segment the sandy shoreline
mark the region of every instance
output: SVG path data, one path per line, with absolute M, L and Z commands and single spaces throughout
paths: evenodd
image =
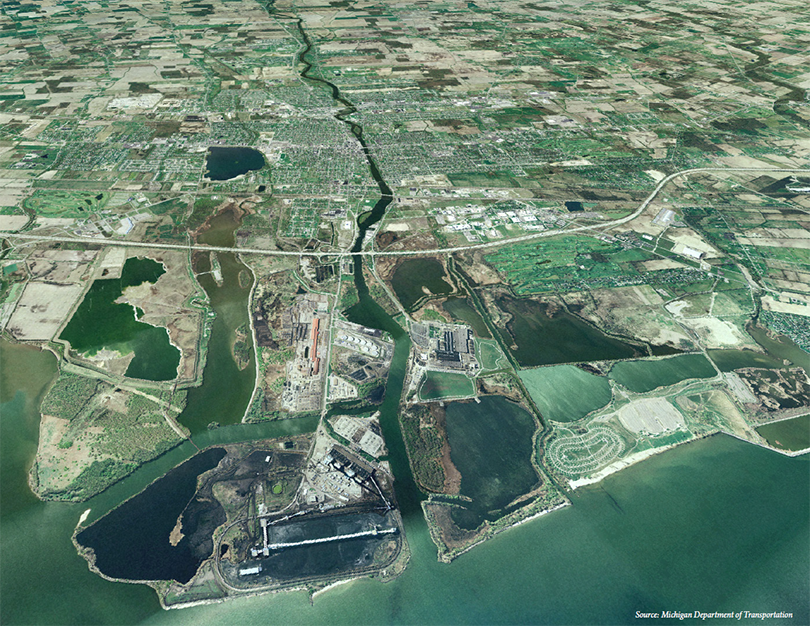
M 610 475 L 653 456 L 697 439 L 697 437 L 686 441 L 671 444 L 658 448 L 653 448 L 632 454 L 622 459 L 617 460 L 603 468 L 591 477 L 568 481 L 570 488 L 574 490 L 580 487 L 597 483 Z

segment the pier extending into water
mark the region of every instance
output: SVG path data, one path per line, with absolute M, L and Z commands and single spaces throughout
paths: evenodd
M 380 530 L 376 527 L 373 529 L 345 535 L 337 535 L 328 537 L 313 539 L 303 540 L 295 542 L 279 543 L 269 544 L 265 547 L 269 550 L 280 550 L 293 547 L 323 543 L 345 540 L 368 536 L 374 536 L 390 534 L 395 534 L 399 530 L 395 527 Z

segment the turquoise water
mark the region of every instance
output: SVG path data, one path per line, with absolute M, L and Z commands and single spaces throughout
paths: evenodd
M 609 377 L 635 393 L 644 393 L 660 387 L 672 385 L 687 379 L 701 379 L 715 377 L 718 373 L 703 354 L 684 354 L 662 359 L 649 359 L 625 361 L 617 363 L 611 368 Z
M 0 621 L 4 624 L 274 624 L 427 624 L 488 623 L 635 624 L 635 610 L 781 610 L 794 612 L 793 625 L 809 623 L 809 565 L 810 457 L 791 459 L 721 435 L 676 448 L 575 493 L 571 507 L 510 530 L 448 564 L 440 564 L 421 515 L 412 511 L 405 516 L 407 537 L 413 553 L 408 570 L 392 584 L 363 580 L 344 585 L 317 597 L 312 606 L 304 592 L 239 599 L 222 604 L 167 612 L 160 610 L 154 591 L 144 586 L 110 583 L 91 573 L 68 539 L 82 510 L 90 506 L 103 508 L 109 492 L 82 506 L 39 502 L 26 490 L 13 491 L 14 507 L 0 510 L 0 545 L 4 574 L 0 579 Z M 36 437 L 35 399 L 46 383 L 31 384 L 29 375 L 8 382 L 8 358 L 24 370 L 26 354 L 3 352 L 2 369 L 5 386 L 2 398 L 2 485 L 23 485 Z M 209 445 L 242 427 L 230 427 L 202 434 Z M 289 426 L 313 426 L 294 419 Z M 26 454 L 8 454 L 20 447 Z M 132 481 L 149 481 L 138 474 Z
M 612 391 L 607 377 L 593 374 L 571 365 L 559 365 L 519 371 L 519 375 L 531 397 L 545 419 L 561 422 L 570 422 L 581 418 L 591 412 L 608 404 L 612 398 Z

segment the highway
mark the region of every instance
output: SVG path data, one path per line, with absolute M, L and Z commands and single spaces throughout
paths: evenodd
M 324 252 L 314 251 L 287 251 L 239 247 L 222 247 L 199 244 L 183 244 L 153 243 L 94 237 L 36 235 L 25 233 L 10 233 L 0 234 L 0 238 L 39 242 L 82 243 L 101 246 L 210 252 L 231 252 L 269 256 L 281 256 L 327 258 L 351 256 L 372 257 L 428 256 L 499 247 L 558 235 L 612 228 L 629 222 L 640 216 L 668 183 L 679 177 L 697 173 L 769 172 L 793 174 L 810 174 L 810 169 L 784 168 L 696 168 L 679 171 L 663 178 L 634 212 L 625 217 L 610 221 L 566 229 L 556 229 L 533 233 L 518 237 L 470 245 L 418 250 L 378 251 L 373 250 Z

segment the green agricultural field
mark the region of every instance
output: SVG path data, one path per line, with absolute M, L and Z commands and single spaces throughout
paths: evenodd
M 605 406 L 611 401 L 612 391 L 607 377 L 594 375 L 572 365 L 560 365 L 520 371 L 519 375 L 530 395 L 545 419 L 560 422 L 570 422 L 581 418 L 593 411 Z
M 473 381 L 465 375 L 461 374 L 443 372 L 427 371 L 419 387 L 419 394 L 420 400 L 433 400 L 445 398 L 461 398 L 475 395 L 475 387 Z
M 672 385 L 686 379 L 713 378 L 717 372 L 703 354 L 685 354 L 661 359 L 642 359 L 617 363 L 611 368 L 610 378 L 635 393 L 644 393 L 660 387 Z

